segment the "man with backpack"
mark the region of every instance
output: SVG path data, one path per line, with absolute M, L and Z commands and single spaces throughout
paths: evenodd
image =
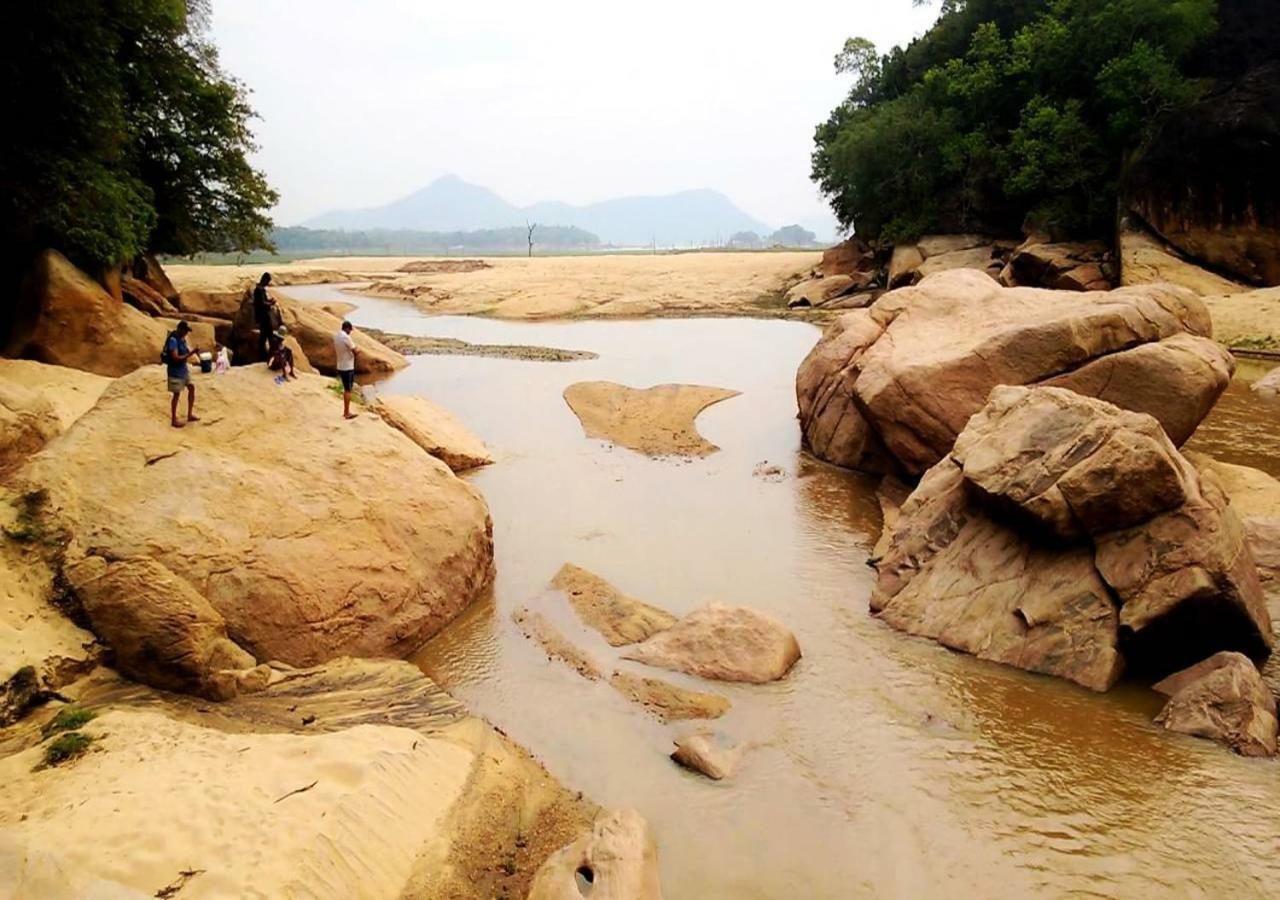
M 188 360 L 197 355 L 199 348 L 189 348 L 186 339 L 191 327 L 186 321 L 180 321 L 173 332 L 168 335 L 160 360 L 166 365 L 168 390 L 171 395 L 171 425 L 175 428 L 181 428 L 185 425 L 177 419 L 177 412 L 180 394 L 185 386 L 188 395 L 187 408 L 187 422 L 200 421 L 194 414 L 195 388 L 191 380 L 188 364 Z

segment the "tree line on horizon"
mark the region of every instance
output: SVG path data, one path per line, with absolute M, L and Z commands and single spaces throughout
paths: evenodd
M 370 229 L 366 230 L 316 229 L 299 226 L 273 228 L 270 237 L 274 246 L 280 253 L 370 251 L 385 253 L 414 253 L 453 250 L 525 250 L 529 238 L 526 226 L 462 231 L 429 231 L 405 229 Z M 538 224 L 536 234 L 536 246 L 560 250 L 587 249 L 601 245 L 596 234 L 574 226 L 552 226 Z
M 922 37 L 882 55 L 864 38 L 850 38 L 836 58 L 836 69 L 855 79 L 848 96 L 816 130 L 811 170 L 842 226 L 870 239 L 909 240 L 931 231 L 1009 233 L 1032 227 L 1062 236 L 1105 237 L 1115 230 L 1118 202 L 1132 167 L 1161 136 L 1161 126 L 1198 102 L 1222 68 L 1234 65 L 1224 44 L 1214 45 L 1221 11 L 1242 22 L 1259 18 L 1249 0 L 1044 0 L 943 0 L 938 20 Z

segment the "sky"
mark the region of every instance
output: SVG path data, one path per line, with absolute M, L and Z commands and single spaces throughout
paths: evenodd
M 383 205 L 450 173 L 490 188 L 518 206 L 549 199 L 579 204 L 615 197 L 702 188 L 721 190 L 748 213 L 775 227 L 796 222 L 831 236 L 837 225 L 809 176 L 813 129 L 847 93 L 850 77 L 835 74 L 831 60 L 848 35 L 870 38 L 882 52 L 923 32 L 937 15 L 936 5 L 915 9 L 910 0 L 811 0 L 801 3 L 700 0 L 617 3 L 606 0 L 456 0 L 214 0 L 211 29 L 224 69 L 247 85 L 259 119 L 252 124 L 261 148 L 254 159 L 280 193 L 276 223 L 290 226 L 329 209 Z

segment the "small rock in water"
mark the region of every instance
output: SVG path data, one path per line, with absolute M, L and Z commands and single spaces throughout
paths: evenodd
M 676 748 L 671 754 L 671 759 L 684 767 L 700 773 L 714 780 L 721 780 L 732 776 L 741 753 L 741 747 L 736 745 L 723 746 L 716 740 L 715 736 L 707 732 L 699 732 L 677 738 L 675 742 Z
M 766 460 L 757 464 L 753 470 L 753 476 L 762 480 L 772 482 L 778 482 L 786 479 L 786 471 L 780 466 Z
M 1242 654 L 1234 652 L 1220 652 L 1187 669 L 1170 676 L 1152 687 L 1157 691 L 1171 697 L 1155 720 L 1167 729 L 1223 742 L 1242 756 L 1274 756 L 1277 750 L 1276 701 L 1252 662 Z
M 792 631 L 779 621 L 758 611 L 713 602 L 680 619 L 676 624 L 628 650 L 624 658 L 708 679 L 754 683 L 763 683 L 783 678 L 802 654 Z

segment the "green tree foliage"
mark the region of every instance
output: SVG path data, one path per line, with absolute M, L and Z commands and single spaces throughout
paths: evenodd
M 793 224 L 777 229 L 767 238 L 768 244 L 790 247 L 805 247 L 812 246 L 817 242 L 815 233 L 806 229 L 799 225 Z
M 38 0 L 8 10 L 6 52 L 0 59 L 4 91 L 0 103 L 8 135 L 0 145 L 0 239 L 12 261 L 51 245 L 81 264 L 95 268 L 124 261 L 143 251 L 185 255 L 201 250 L 248 250 L 266 244 L 270 222 L 265 213 L 277 197 L 247 159 L 255 146 L 247 124 L 252 114 L 243 88 L 220 71 L 215 50 L 204 33 L 205 4 L 171 0 Z
M 856 77 L 848 97 L 817 130 L 812 172 L 842 224 L 868 237 L 911 238 L 925 231 L 1012 230 L 1026 222 L 1061 233 L 1103 234 L 1110 230 L 1125 164 L 1148 142 L 1168 115 L 1193 103 L 1202 86 L 1184 73 L 1184 60 L 1216 27 L 1214 0 L 946 0 L 936 25 L 919 40 L 876 59 L 869 42 L 852 38 L 835 58 L 836 69 Z

